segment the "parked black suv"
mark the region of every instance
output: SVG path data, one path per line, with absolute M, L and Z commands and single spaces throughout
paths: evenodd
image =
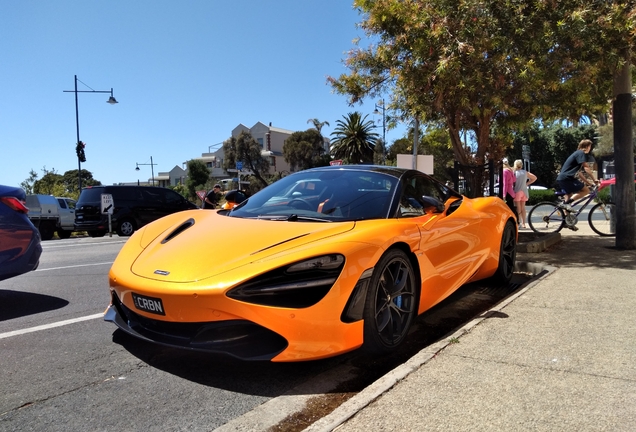
M 166 188 L 147 186 L 94 186 L 83 189 L 76 205 L 74 226 L 76 231 L 87 231 L 91 237 L 102 237 L 109 231 L 108 213 L 101 214 L 101 194 L 112 194 L 114 209 L 111 219 L 112 228 L 120 236 L 131 236 L 134 231 L 151 222 L 169 214 L 184 210 L 194 209 L 198 208 L 195 204 L 187 200 L 175 191 Z

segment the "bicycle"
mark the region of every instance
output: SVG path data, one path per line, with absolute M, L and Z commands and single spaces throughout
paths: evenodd
M 555 233 L 560 231 L 565 227 L 575 231 L 579 229 L 577 226 L 579 216 L 592 201 L 596 199 L 600 190 L 607 186 L 605 183 L 601 185 L 593 187 L 590 194 L 575 201 L 570 205 L 573 207 L 583 204 L 578 210 L 569 211 L 565 208 L 563 203 L 545 202 L 541 202 L 534 206 L 528 214 L 528 222 L 531 229 L 537 233 Z M 615 204 L 611 202 L 605 203 L 599 202 L 590 209 L 588 216 L 588 222 L 593 231 L 601 236 L 615 236 L 615 227 L 613 215 L 615 214 Z M 554 192 L 557 196 L 561 196 L 565 195 L 565 191 L 561 191 Z

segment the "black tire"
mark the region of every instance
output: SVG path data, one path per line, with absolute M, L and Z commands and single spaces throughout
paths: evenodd
M 60 239 L 67 239 L 71 237 L 72 231 L 62 230 L 64 229 L 58 229 L 57 232 L 57 234 Z
M 616 235 L 615 228 L 615 223 L 616 207 L 614 203 L 610 202 L 606 203 L 599 203 L 592 207 L 588 215 L 588 221 L 590 226 L 594 232 L 601 236 L 611 237 Z
M 562 209 L 558 208 L 555 203 L 547 202 L 541 202 L 533 207 L 528 214 L 528 222 L 530 227 L 534 232 L 547 234 L 559 232 L 565 225 L 565 215 Z
M 98 230 L 94 230 L 92 231 L 88 231 L 88 235 L 92 238 L 94 238 L 103 237 L 106 233 L 106 231 Z
M 403 251 L 396 249 L 391 249 L 379 261 L 373 272 L 368 290 L 363 314 L 364 320 L 364 348 L 367 352 L 375 354 L 384 354 L 395 350 L 405 339 L 411 326 L 417 315 L 418 305 L 418 293 L 417 280 L 408 256 Z
M 119 222 L 117 228 L 117 234 L 120 236 L 127 237 L 132 235 L 136 229 L 136 226 L 133 220 L 129 219 L 124 219 L 120 221 Z
M 514 271 L 516 259 L 516 233 L 515 221 L 509 220 L 506 224 L 502 233 L 500 245 L 498 268 L 492 278 L 493 281 L 497 283 L 508 284 L 512 278 Z
M 50 240 L 54 237 L 55 231 L 55 227 L 51 224 L 47 222 L 43 223 L 41 223 L 38 229 L 40 234 L 41 240 L 45 241 Z

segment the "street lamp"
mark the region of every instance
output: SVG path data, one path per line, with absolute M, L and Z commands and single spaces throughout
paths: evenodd
M 113 88 L 109 91 L 97 91 L 92 89 L 87 85 L 79 80 L 78 79 L 76 74 L 74 77 L 74 90 L 64 91 L 62 92 L 71 92 L 75 93 L 76 126 L 77 148 L 84 145 L 80 140 L 79 125 L 78 97 L 78 93 L 110 93 L 110 97 L 106 102 L 113 105 L 119 102 L 114 98 L 113 93 Z M 79 193 L 81 193 L 82 186 L 81 173 L 81 158 L 78 150 L 78 177 Z M 82 91 L 77 89 L 77 82 L 79 81 L 91 90 L 84 90 Z
M 382 139 L 382 144 L 386 149 L 386 137 L 385 139 L 386 131 L 386 113 L 385 115 L 386 110 L 385 103 L 384 99 L 381 99 L 380 102 L 375 104 L 375 109 L 374 114 L 382 114 L 382 126 L 383 130 Z M 383 158 L 384 160 L 384 149 L 382 153 Z M 383 109 L 380 113 L 379 108 Z
M 153 187 L 155 185 L 154 178 L 154 165 L 158 165 L 156 164 L 153 163 L 152 155 L 150 158 L 150 164 L 144 163 L 136 163 L 136 168 L 134 168 L 138 171 L 140 170 L 139 166 L 142 165 L 142 166 L 147 165 L 145 166 L 149 165 L 151 166 L 152 178 L 152 183 Z

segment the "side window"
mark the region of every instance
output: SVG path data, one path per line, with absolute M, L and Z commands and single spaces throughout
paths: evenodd
M 400 213 L 401 217 L 416 217 L 426 213 L 426 207 L 430 207 L 430 203 L 427 203 L 423 197 L 431 197 L 443 203 L 445 200 L 444 192 L 439 188 L 435 182 L 424 176 L 414 176 L 404 182 L 404 186 L 400 202 Z
M 159 190 L 144 189 L 143 193 L 144 197 L 144 199 L 148 200 L 152 202 L 162 202 L 163 200 Z
M 76 205 L 76 201 L 72 200 L 65 200 L 66 204 L 67 204 L 69 209 L 75 209 Z
M 170 205 L 176 205 L 180 204 L 183 200 L 181 196 L 172 190 L 167 189 L 163 192 L 165 192 L 165 202 Z
M 435 182 L 426 177 L 422 176 L 415 177 L 415 187 L 419 196 L 428 196 L 436 199 L 442 202 L 446 201 L 445 200 L 445 195 Z
M 418 193 L 416 188 L 414 179 L 411 179 L 404 183 L 404 187 L 400 198 L 399 213 L 400 217 L 416 217 L 425 214 L 424 208 L 418 197 Z
M 57 199 L 57 200 L 59 204 L 60 208 L 65 209 L 67 208 L 66 201 L 64 199 L 60 198 Z

